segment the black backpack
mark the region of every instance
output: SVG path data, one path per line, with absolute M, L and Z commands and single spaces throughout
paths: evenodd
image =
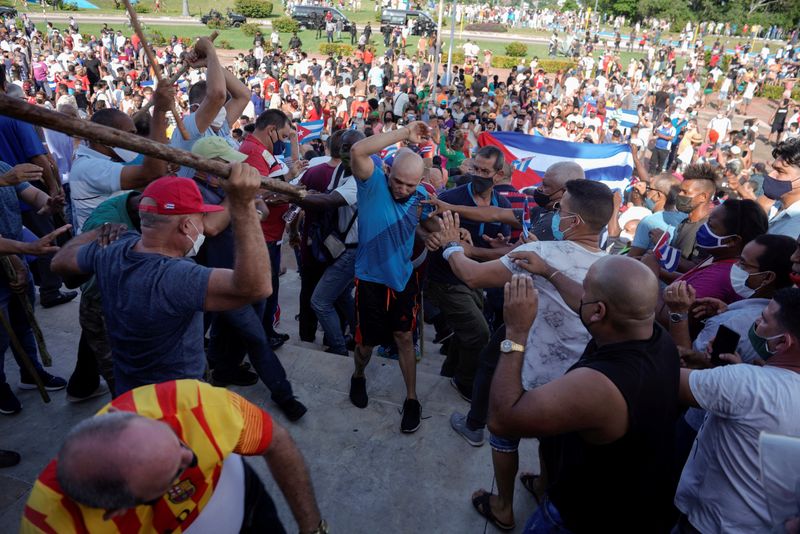
M 354 212 L 344 232 L 338 232 L 338 208 L 317 212 L 315 220 L 310 227 L 308 235 L 311 241 L 310 250 L 312 257 L 320 263 L 331 264 L 344 252 L 346 237 L 356 220 L 358 209 Z M 341 163 L 335 170 L 331 185 L 328 190 L 329 192 L 336 189 L 345 171 L 345 166 Z

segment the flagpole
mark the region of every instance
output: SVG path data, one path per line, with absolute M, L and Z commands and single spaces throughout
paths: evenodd
M 440 2 L 439 7 L 437 29 L 436 34 L 434 66 L 434 78 L 429 99 L 430 101 L 435 97 L 436 89 L 439 83 L 439 69 L 441 65 L 441 33 L 443 18 L 444 2 Z
M 455 27 L 456 5 L 455 0 L 453 0 L 451 17 L 451 21 L 450 40 L 448 53 L 447 70 L 448 77 L 452 71 L 452 58 L 454 38 Z M 447 79 L 452 85 L 452 80 Z

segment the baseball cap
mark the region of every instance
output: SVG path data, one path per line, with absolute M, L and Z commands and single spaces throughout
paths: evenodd
M 193 146 L 191 151 L 195 154 L 209 159 L 220 158 L 230 163 L 242 162 L 248 159 L 246 155 L 232 148 L 230 144 L 221 137 L 217 136 L 207 136 L 198 140 Z
M 199 188 L 192 179 L 174 176 L 166 176 L 152 182 L 143 190 L 142 198 L 150 198 L 156 202 L 155 206 L 143 204 L 139 207 L 140 211 L 155 213 L 165 215 L 181 215 L 199 213 L 219 212 L 225 209 L 221 206 L 204 204 Z

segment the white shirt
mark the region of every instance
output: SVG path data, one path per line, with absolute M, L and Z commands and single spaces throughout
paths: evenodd
M 577 314 L 569 308 L 555 287 L 545 277 L 534 275 L 534 282 L 539 294 L 539 304 L 537 316 L 529 332 L 525 350 L 522 377 L 523 387 L 527 390 L 543 385 L 563 375 L 580 357 L 591 337 L 582 324 Z M 606 255 L 605 252 L 591 252 L 581 246 L 569 241 L 548 241 L 528 243 L 516 248 L 514 252 L 533 251 L 545 258 L 552 267 L 562 272 L 559 276 L 565 276 L 579 283 L 585 278 L 587 272 L 593 263 Z M 530 274 L 514 264 L 507 255 L 500 260 L 513 274 Z
M 800 233 L 800 201 L 798 201 L 788 207 L 779 211 L 769 219 L 769 225 L 767 233 L 771 234 L 784 235 L 796 239 Z
M 79 233 L 85 222 L 95 208 L 116 193 L 121 192 L 121 172 L 124 166 L 122 163 L 116 162 L 109 157 L 94 150 L 85 145 L 80 145 L 76 151 L 70 174 L 70 193 L 76 233 Z
M 724 116 L 721 118 L 714 117 L 709 123 L 708 128 L 715 130 L 719 133 L 719 142 L 722 142 L 725 138 L 728 132 L 731 127 L 731 120 Z
M 675 499 L 676 507 L 687 515 L 690 523 L 701 532 L 750 533 L 772 531 L 766 494 L 760 480 L 758 440 L 760 432 L 765 432 L 800 437 L 800 374 L 773 366 L 760 367 L 747 364 L 739 364 L 692 372 L 689 378 L 690 389 L 698 404 L 709 413 L 699 432 L 681 476 Z
M 351 175 L 341 177 L 338 187 L 334 191 L 340 194 L 348 205 L 339 207 L 337 220 L 338 224 L 338 232 L 343 233 L 348 230 L 345 240 L 345 244 L 349 245 L 358 243 L 357 196 L 357 179 Z M 356 219 L 348 231 L 351 220 L 356 215 Z

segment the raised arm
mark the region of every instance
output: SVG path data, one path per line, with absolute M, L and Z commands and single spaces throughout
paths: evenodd
M 261 182 L 261 176 L 255 168 L 245 164 L 234 164 L 229 180 L 222 182 L 230 202 L 231 219 L 233 227 L 235 254 L 234 269 L 213 269 L 209 281 L 205 304 L 205 311 L 222 311 L 237 308 L 271 295 L 272 290 L 269 260 L 255 205 L 255 197 Z
M 142 165 L 128 166 L 123 167 L 120 174 L 120 183 L 122 190 L 141 189 L 154 180 L 167 174 L 167 165 L 165 161 L 145 155 Z M 168 144 L 166 133 L 167 123 L 166 112 L 171 109 L 175 93 L 174 87 L 162 84 L 157 87 L 153 97 L 154 101 L 153 112 L 150 121 L 150 139 L 159 143 Z
M 232 129 L 234 123 L 238 120 L 244 110 L 250 101 L 250 90 L 231 72 L 227 69 L 222 69 L 223 74 L 227 91 L 232 96 L 225 105 L 226 111 L 226 118 L 229 125 Z
M 226 100 L 226 79 L 213 44 L 207 37 L 201 37 L 196 43 L 192 50 L 187 54 L 191 66 L 197 68 L 206 67 L 206 94 L 195 115 L 195 121 L 199 131 L 203 132 L 209 127 Z
M 429 128 L 424 122 L 420 121 L 411 122 L 407 127 L 371 136 L 361 140 L 353 145 L 350 152 L 351 168 L 355 177 L 361 180 L 368 180 L 374 171 L 374 163 L 370 156 L 379 152 L 385 148 L 403 141 L 407 141 L 417 143 L 421 142 L 429 136 Z

